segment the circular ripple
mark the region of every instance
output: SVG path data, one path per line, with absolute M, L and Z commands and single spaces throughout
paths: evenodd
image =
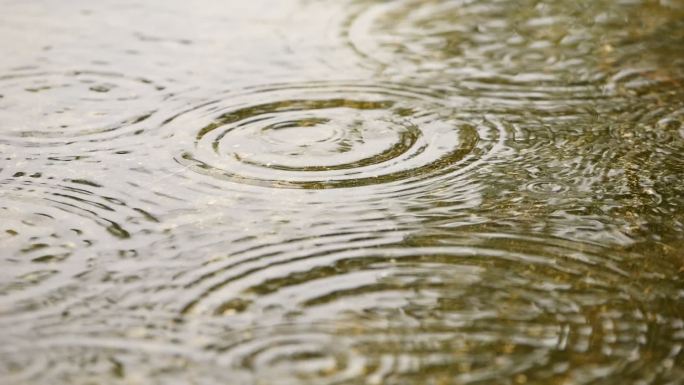
M 370 2 L 348 21 L 345 32 L 346 38 L 353 49 L 368 61 L 377 63 L 390 72 L 406 73 L 408 67 L 415 73 L 437 73 L 441 82 L 445 72 L 463 79 L 474 79 L 474 91 L 497 92 L 497 98 L 532 99 L 542 97 L 555 99 L 561 95 L 578 101 L 582 98 L 592 99 L 619 94 L 679 88 L 683 76 L 676 52 L 680 52 L 682 8 L 675 3 L 631 2 L 617 5 L 612 2 L 600 1 L 582 4 L 532 0 L 517 3 L 495 0 L 482 1 L 402 0 L 390 2 Z
M 100 141 L 110 139 L 125 132 L 134 134 L 142 129 L 142 125 L 156 110 L 162 88 L 143 78 L 132 78 L 118 73 L 95 71 L 72 71 L 70 72 L 49 72 L 19 73 L 0 77 L 0 85 L 3 96 L 0 100 L 0 118 L 3 122 L 4 127 L 0 142 L 30 146 L 56 146 L 68 144 L 77 141 Z
M 527 190 L 531 192 L 543 194 L 554 193 L 561 193 L 569 189 L 565 185 L 552 181 L 537 181 L 530 183 L 526 186 Z
M 302 251 L 286 255 L 264 255 L 208 278 L 216 282 L 195 306 L 195 311 L 225 318 L 227 325 L 258 313 L 275 320 L 279 315 L 300 328 L 270 328 L 246 331 L 243 337 L 222 335 L 216 347 L 233 366 L 258 374 L 273 369 L 274 383 L 290 384 L 307 377 L 321 383 L 333 383 L 363 373 L 367 381 L 377 383 L 410 383 L 419 379 L 447 383 L 529 382 L 569 381 L 580 384 L 604 379 L 639 379 L 645 382 L 675 380 L 682 374 L 677 365 L 684 342 L 684 315 L 673 296 L 682 295 L 675 272 L 678 260 L 653 260 L 628 253 L 609 253 L 600 246 L 563 240 L 496 233 L 436 233 L 389 245 L 367 248 L 339 247 L 320 252 Z M 339 326 L 323 330 L 315 329 L 319 324 Z
M 155 348 L 154 344 L 142 341 L 105 339 L 100 340 L 83 338 L 82 336 L 71 335 L 81 340 L 51 346 L 43 343 L 26 344 L 12 348 L 0 353 L 1 358 L 0 373 L 3 377 L 3 383 L 8 385 L 39 384 L 57 384 L 84 385 L 96 383 L 121 384 L 138 383 L 142 381 L 147 384 L 166 384 L 170 383 L 188 385 L 226 383 L 238 380 L 248 380 L 233 372 L 228 372 L 211 364 L 196 360 L 187 351 L 181 352 L 164 352 L 162 348 Z
M 447 106 L 437 93 L 400 85 L 322 84 L 287 85 L 251 90 L 247 93 L 229 94 L 222 99 L 207 103 L 177 116 L 167 122 L 166 127 L 181 145 L 175 158 L 177 162 L 197 172 L 233 182 L 259 186 L 306 189 L 322 189 L 392 183 L 407 183 L 449 173 L 451 175 L 460 173 L 484 157 L 498 140 L 500 126 L 458 111 L 465 102 L 459 101 Z
M 207 350 L 219 353 L 218 360 L 219 366 L 229 368 L 234 371 L 252 373 L 259 382 L 278 384 L 325 383 L 325 384 L 364 379 L 367 372 L 378 365 L 371 357 L 365 357 L 353 348 L 354 339 L 344 333 L 341 324 L 339 328 L 329 325 L 277 325 L 269 327 L 247 328 L 241 331 L 221 334 L 216 343 L 209 346 Z
M 18 172 L 12 176 L 0 180 L 0 215 L 2 219 L 0 226 L 0 238 L 3 248 L 3 268 L 0 289 L 0 315 L 19 314 L 25 311 L 39 311 L 72 295 L 79 282 L 75 277 L 89 270 L 90 264 L 99 251 L 92 246 L 105 244 L 110 250 L 116 248 L 116 242 L 130 238 L 133 230 L 123 223 L 134 222 L 142 218 L 144 223 L 151 220 L 148 214 L 134 209 L 129 210 L 124 202 L 108 195 L 100 195 L 102 186 L 88 180 L 68 179 L 58 179 L 38 173 Z M 122 217 L 120 211 L 126 211 L 126 218 Z

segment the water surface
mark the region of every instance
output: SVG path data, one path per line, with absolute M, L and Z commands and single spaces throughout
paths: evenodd
M 0 5 L 0 291 L 0 383 L 5 384 L 640 384 L 684 384 L 684 3 L 677 1 L 324 0 L 164 2 L 108 1 L 28 2 L 1 0 Z

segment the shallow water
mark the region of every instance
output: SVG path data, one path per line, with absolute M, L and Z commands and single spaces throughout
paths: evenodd
M 0 2 L 0 331 L 0 384 L 684 384 L 684 3 L 678 1 L 319 0 L 166 2 L 4 0 Z

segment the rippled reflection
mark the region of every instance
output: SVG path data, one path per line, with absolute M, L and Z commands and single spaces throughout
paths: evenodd
M 10 384 L 282 384 L 684 384 L 684 305 L 684 4 L 670 1 L 326 0 L 166 2 L 0 2 L 0 258 L 0 382 Z

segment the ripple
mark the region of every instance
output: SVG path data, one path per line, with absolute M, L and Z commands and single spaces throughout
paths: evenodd
M 216 351 L 219 355 L 218 362 L 220 366 L 228 367 L 237 372 L 245 371 L 259 375 L 257 380 L 275 384 L 335 383 L 354 380 L 359 381 L 366 377 L 366 372 L 379 364 L 372 361 L 372 357 L 365 357 L 355 350 L 353 344 L 354 338 L 336 331 L 334 326 L 324 325 L 278 325 L 260 328 L 249 328 L 235 332 L 222 334 L 220 340 L 208 347 L 210 351 Z
M 198 7 L 175 1 L 152 6 L 79 4 L 49 8 L 26 4 L 0 17 L 9 35 L 5 67 L 24 65 L 0 75 L 0 154 L 0 327 L 0 382 L 11 384 L 392 384 L 681 384 L 684 377 L 684 301 L 683 271 L 684 143 L 682 7 L 672 0 L 643 0 L 563 2 L 544 0 L 354 0 L 339 2 L 264 2 L 235 7 L 218 2 Z M 71 62 L 115 70 L 42 72 L 28 63 L 55 69 Z M 187 92 L 172 95 L 146 77 L 169 80 Z M 181 19 L 194 27 L 177 28 Z
M 85 179 L 59 179 L 39 173 L 17 172 L 12 176 L 0 180 L 2 204 L 0 210 L 3 220 L 0 226 L 0 236 L 4 251 L 2 260 L 4 264 L 2 284 L 0 288 L 0 315 L 45 309 L 73 295 L 79 282 L 74 278 L 90 270 L 94 257 L 103 251 L 102 244 L 114 251 L 119 241 L 129 239 L 134 230 L 125 226 L 124 221 L 142 219 L 143 226 L 150 220 L 140 212 L 132 210 L 126 213 L 126 220 L 120 216 L 128 210 L 124 202 L 98 191 L 102 186 Z
M 3 337 L 3 341 L 10 343 L 0 348 L 0 373 L 8 384 L 35 383 L 87 383 L 94 380 L 131 381 L 143 379 L 151 383 L 207 384 L 238 380 L 242 383 L 269 381 L 278 384 L 320 381 L 331 384 L 341 380 L 362 379 L 366 367 L 365 358 L 343 344 L 354 339 L 336 332 L 335 325 L 300 326 L 296 325 L 274 325 L 267 327 L 231 326 L 202 319 L 202 333 L 191 334 L 179 319 L 169 319 L 165 314 L 140 312 L 117 312 L 116 316 L 105 317 L 100 308 L 101 313 L 95 318 L 84 314 L 76 318 L 36 322 L 32 326 L 35 341 L 30 342 Z
M 1 360 L 0 369 L 4 383 L 9 385 L 32 384 L 90 384 L 100 382 L 104 380 L 108 383 L 134 383 L 142 381 L 148 384 L 201 384 L 224 383 L 241 379 L 238 373 L 227 373 L 212 365 L 181 354 L 156 352 L 147 345 L 134 341 L 116 340 L 90 340 L 83 339 L 79 341 L 50 347 L 38 342 L 37 347 L 22 346 L 0 353 Z M 127 342 L 136 347 L 136 352 L 119 344 Z
M 669 266 L 632 253 L 610 253 L 596 244 L 518 234 L 437 232 L 410 238 L 397 244 L 354 245 L 344 248 L 325 247 L 323 252 L 301 249 L 283 254 L 265 254 L 208 277 L 216 283 L 194 307 L 194 314 L 214 315 L 229 325 L 239 325 L 259 313 L 262 320 L 284 320 L 295 326 L 252 328 L 225 333 L 208 349 L 219 352 L 222 362 L 261 375 L 273 374 L 273 383 L 288 384 L 309 379 L 317 383 L 335 383 L 363 374 L 367 383 L 407 383 L 418 378 L 449 383 L 480 383 L 484 381 L 517 381 L 523 377 L 533 382 L 568 379 L 585 384 L 603 378 L 675 379 L 680 374 L 675 365 L 684 342 L 682 314 L 671 294 L 677 292 L 676 260 Z
M 108 140 L 124 134 L 135 135 L 142 131 L 145 122 L 157 110 L 155 103 L 161 100 L 160 92 L 163 88 L 144 78 L 136 78 L 113 72 L 79 70 L 67 72 L 20 72 L 0 77 L 0 82 L 3 92 L 3 97 L 0 101 L 0 116 L 5 126 L 0 143 L 28 146 L 62 146 L 77 142 L 87 141 L 91 142 Z
M 385 73 L 395 73 L 432 74 L 440 82 L 446 73 L 454 80 L 473 80 L 474 90 L 495 95 L 497 99 L 569 99 L 574 103 L 612 96 L 677 89 L 682 80 L 681 65 L 669 63 L 679 50 L 681 25 L 673 15 L 682 16 L 682 9 L 673 4 L 644 2 L 631 2 L 617 5 L 602 1 L 581 4 L 546 1 L 526 1 L 522 4 L 495 0 L 487 1 L 402 0 L 390 2 L 364 2 L 346 24 L 344 33 L 350 47 L 369 63 L 373 63 Z
M 536 193 L 540 193 L 544 194 L 549 193 L 561 193 L 567 190 L 568 188 L 562 184 L 556 182 L 550 181 L 537 181 L 531 183 L 527 185 L 527 190 Z
M 8 384 L 16 384 L 25 383 L 34 379 L 50 368 L 49 362 L 42 358 L 38 358 L 34 355 L 30 356 L 19 356 L 15 354 L 8 354 L 0 353 L 0 357 L 2 357 L 2 363 L 0 366 L 0 374 Z
M 475 167 L 499 140 L 500 126 L 475 115 L 459 112 L 466 102 L 452 100 L 449 104 L 429 89 L 397 85 L 312 83 L 299 85 L 290 84 L 250 90 L 246 93 L 228 94 L 220 100 L 209 102 L 179 115 L 168 121 L 165 127 L 169 136 L 181 144 L 174 160 L 196 172 L 232 182 L 265 187 L 300 189 L 319 189 L 353 187 L 381 184 L 408 184 L 446 174 L 455 176 Z

